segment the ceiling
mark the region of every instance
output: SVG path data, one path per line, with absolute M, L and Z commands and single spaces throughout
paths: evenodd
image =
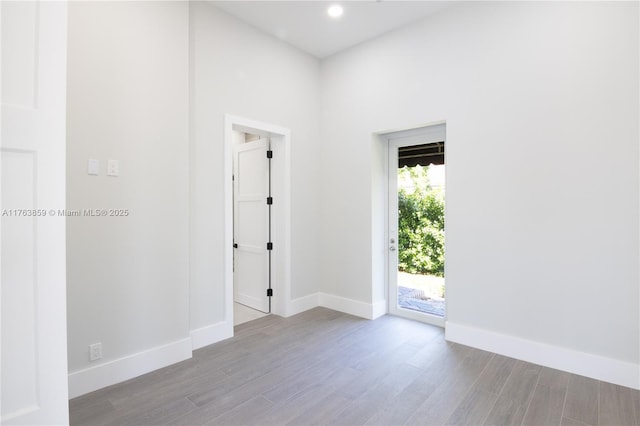
M 454 2 L 438 1 L 333 1 L 239 1 L 211 1 L 214 5 L 241 20 L 296 47 L 318 58 L 323 58 L 410 23 L 424 18 L 450 6 Z M 339 18 L 330 18 L 327 13 L 328 6 L 339 3 L 344 9 L 344 14 Z

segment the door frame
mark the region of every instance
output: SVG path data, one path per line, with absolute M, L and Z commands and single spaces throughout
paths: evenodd
M 271 301 L 271 313 L 285 317 L 290 315 L 291 283 L 291 168 L 290 129 L 233 115 L 225 114 L 224 159 L 224 174 L 225 232 L 224 237 L 225 321 L 230 328 L 233 336 L 233 185 L 233 130 L 270 138 L 273 155 L 271 166 L 272 196 L 274 201 L 271 207 L 272 220 L 271 227 L 273 247 L 271 255 L 271 267 L 273 295 Z
M 441 318 L 437 316 L 399 308 L 397 304 L 397 279 L 391 276 L 397 272 L 397 261 L 392 268 L 392 257 L 390 253 L 390 241 L 392 237 L 396 239 L 395 245 L 397 249 L 397 229 L 394 233 L 391 221 L 395 219 L 391 213 L 391 203 L 392 197 L 397 197 L 397 185 L 394 189 L 391 184 L 393 172 L 397 174 L 397 164 L 392 164 L 398 157 L 392 158 L 391 151 L 392 147 L 396 149 L 401 146 L 409 146 L 427 143 L 432 139 L 446 140 L 446 121 L 439 121 L 415 128 L 381 133 L 379 138 L 384 144 L 386 167 L 385 179 L 386 189 L 385 229 L 383 246 L 385 251 L 385 293 L 387 301 L 387 309 L 390 314 L 415 320 L 438 326 L 444 327 L 446 322 L 448 298 L 445 298 L 445 317 Z M 446 221 L 446 202 L 445 204 L 445 223 Z M 445 142 L 445 158 L 447 148 Z

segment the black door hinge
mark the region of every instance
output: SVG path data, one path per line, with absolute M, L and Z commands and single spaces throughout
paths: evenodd
M 266 151 L 267 155 L 268 160 L 269 159 L 273 158 L 273 152 L 272 150 L 268 150 Z
M 233 248 L 238 248 L 238 244 L 236 243 L 234 243 L 233 246 Z
M 268 242 L 267 245 L 267 250 L 272 250 L 273 248 L 273 244 L 272 242 Z
M 269 196 L 268 198 L 267 196 L 267 205 L 272 205 L 273 203 L 273 197 Z
M 271 289 L 267 289 L 267 295 L 268 297 L 272 297 L 273 295 L 273 290 Z

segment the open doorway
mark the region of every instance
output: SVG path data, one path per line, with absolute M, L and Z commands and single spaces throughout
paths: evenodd
M 398 182 L 398 214 L 399 218 L 398 229 L 398 303 L 401 308 L 408 309 L 441 317 L 445 314 L 444 244 L 445 170 L 444 159 L 424 157 L 418 164 L 412 165 L 403 164 L 403 155 L 409 155 L 417 150 L 443 151 L 444 143 L 437 143 L 406 147 L 405 151 L 401 148 L 399 153 Z
M 290 201 L 291 177 L 290 130 L 279 126 L 230 115 L 225 115 L 225 293 L 225 327 L 227 336 L 232 336 L 236 310 L 241 317 L 246 311 L 235 300 L 237 295 L 235 283 L 238 276 L 238 268 L 244 268 L 245 277 L 251 286 L 252 276 L 259 273 L 262 277 L 260 287 L 255 287 L 257 298 L 262 305 L 256 310 L 269 312 L 281 316 L 288 316 L 290 311 L 289 304 L 291 297 L 290 283 L 291 257 L 290 241 L 291 237 Z M 243 198 L 248 209 L 259 206 L 270 213 L 259 220 L 251 213 L 244 216 L 234 201 L 234 186 Z M 243 252 L 244 266 L 239 265 L 239 251 Z M 245 231 L 258 237 L 250 239 L 241 234 Z M 250 291 L 244 299 L 246 304 L 252 300 Z M 243 166 L 246 170 L 243 190 L 242 185 Z M 258 257 L 250 253 L 254 249 L 262 254 Z M 240 160 L 234 153 L 242 152 Z M 251 317 L 258 312 L 249 311 Z M 238 229 L 236 225 L 240 225 L 244 230 Z M 236 159 L 241 162 L 234 165 Z
M 389 170 L 388 174 L 389 188 L 389 296 L 389 311 L 394 314 L 442 326 L 446 313 L 445 284 L 445 164 L 445 125 L 441 124 L 389 135 Z

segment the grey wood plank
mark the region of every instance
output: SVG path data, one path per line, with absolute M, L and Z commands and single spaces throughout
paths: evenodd
M 280 325 L 287 319 L 276 315 L 268 315 L 263 317 L 234 326 L 234 335 L 248 334 L 264 328 L 275 324 Z
M 260 396 L 258 396 L 236 407 L 236 408 L 204 424 L 210 425 L 241 426 L 251 424 L 260 424 L 261 416 L 272 407 L 273 403 Z
M 155 371 L 147 374 L 142 375 L 119 384 L 108 387 L 99 391 L 103 398 L 106 397 L 117 409 L 118 401 L 127 399 L 134 395 L 138 394 L 151 387 L 156 385 L 158 379 Z
M 516 403 L 513 399 L 506 398 L 497 400 L 489 415 L 483 424 L 486 426 L 488 425 L 495 426 L 518 425 L 520 424 L 526 412 L 526 405 Z
M 209 404 L 199 406 L 194 410 L 187 413 L 176 420 L 175 424 L 184 425 L 199 425 L 208 424 L 219 417 L 229 412 L 234 412 L 252 400 L 259 397 L 265 400 L 260 394 L 251 394 L 243 393 L 241 398 L 235 399 L 233 393 L 229 393 L 221 392 L 218 398 L 213 399 Z M 273 404 L 268 400 L 269 406 Z M 259 417 L 254 417 L 255 422 Z M 250 422 L 244 424 L 256 424 Z
M 515 359 L 496 354 L 492 358 L 475 385 L 480 390 L 498 395 L 502 389 L 510 375 L 516 363 Z
M 634 410 L 636 421 L 636 426 L 640 426 L 640 390 L 634 390 L 636 389 L 632 390 L 632 391 L 634 403 Z
M 311 367 L 307 370 L 293 376 L 288 379 L 275 384 L 269 389 L 265 390 L 262 394 L 265 398 L 275 403 L 281 403 L 288 400 L 297 394 L 315 385 L 324 382 L 334 369 L 324 364 L 320 364 Z
M 285 400 L 301 390 L 313 384 L 323 380 L 331 371 L 335 369 L 334 365 L 345 365 L 344 359 L 351 359 L 353 353 L 349 347 L 335 347 L 331 342 L 323 341 L 306 347 L 305 352 L 309 353 L 300 360 L 305 363 L 307 368 L 303 373 L 292 376 L 280 381 L 269 390 L 262 394 L 271 401 L 276 402 Z M 291 364 L 287 367 L 291 368 Z
M 577 420 L 565 417 L 563 417 L 561 422 L 561 426 L 590 426 L 586 423 L 584 423 Z
M 598 424 L 601 426 L 636 426 L 636 420 L 633 396 L 632 390 L 621 386 L 603 382 L 599 382 L 599 413 Z
M 264 393 L 278 387 L 283 383 L 293 380 L 298 376 L 306 377 L 307 368 L 303 363 L 299 363 L 294 367 L 273 370 L 266 374 L 244 383 L 239 386 L 233 386 L 223 389 L 213 388 L 203 393 L 198 394 L 197 398 L 193 395 L 187 397 L 196 403 L 200 406 L 207 405 L 211 405 L 217 409 L 223 411 L 227 411 L 235 406 Z
M 69 420 L 70 424 L 76 425 L 99 424 L 106 421 L 114 415 L 116 411 L 108 399 L 104 398 L 88 403 L 87 400 L 80 402 L 73 402 L 70 406 L 69 414 L 70 418 Z
M 463 425 L 478 425 L 484 422 L 495 403 L 499 394 L 511 373 L 516 363 L 516 360 L 499 355 L 494 355 L 480 375 L 478 379 L 474 384 L 469 392 L 456 408 L 447 422 L 448 424 Z
M 398 370 L 399 366 L 404 365 L 406 359 L 414 353 L 417 349 L 410 345 L 404 345 L 389 353 L 381 353 L 368 363 L 366 368 L 356 370 L 363 373 L 358 379 L 353 381 L 340 389 L 340 392 L 351 398 L 356 398 L 365 393 L 388 377 L 389 375 L 398 374 Z M 407 364 L 417 372 L 421 370 Z
M 418 375 L 423 372 L 419 369 L 406 363 L 402 363 L 395 366 L 379 383 L 376 388 L 373 388 L 373 391 L 382 395 L 387 399 L 398 395 L 406 389 L 409 385 L 413 383 Z
M 319 397 L 323 397 L 331 392 L 326 390 L 327 386 L 319 383 L 315 383 L 297 393 L 285 402 L 273 403 L 272 408 L 261 416 L 260 424 L 269 425 L 283 425 L 289 422 L 295 417 L 306 411 L 309 407 L 316 403 Z
M 251 392 L 265 392 L 267 399 L 272 400 L 279 398 L 269 391 L 283 383 L 287 384 L 293 382 L 293 387 L 296 387 L 296 377 L 303 375 L 304 379 L 298 386 L 309 386 L 306 370 L 312 369 L 312 378 L 316 372 L 313 368 L 318 362 L 312 354 L 320 354 L 325 351 L 330 352 L 332 347 L 320 343 L 316 342 L 305 345 L 297 351 L 276 351 L 265 348 L 257 354 L 269 353 L 270 357 L 261 357 L 260 361 L 257 361 L 257 356 L 250 359 L 247 364 L 235 364 L 235 370 L 226 370 L 231 374 L 227 380 L 222 381 L 214 388 L 205 389 L 188 395 L 189 400 L 200 406 L 212 403 L 220 404 L 224 401 L 229 401 L 236 397 L 237 404 L 243 401 L 237 399 L 241 394 L 243 398 L 252 396 Z
M 150 407 L 144 410 L 131 410 L 127 413 L 123 413 L 116 417 L 105 423 L 105 425 L 120 425 L 122 424 L 144 426 L 149 425 L 164 425 L 173 424 L 182 416 L 198 408 L 185 398 L 179 398 L 166 402 L 157 402 Z
M 404 363 L 396 366 L 383 377 L 380 377 L 378 381 L 375 385 L 370 386 L 368 390 L 349 403 L 342 411 L 337 411 L 333 416 L 328 419 L 328 423 L 335 425 L 361 425 L 367 422 L 377 411 L 382 406 L 391 398 L 395 398 L 401 392 L 421 373 L 421 370 L 408 364 Z
M 442 338 L 435 340 L 421 348 L 414 356 L 407 360 L 408 363 L 422 369 L 429 369 L 433 367 L 435 363 L 442 362 L 442 358 L 438 355 L 446 353 L 447 355 L 446 362 L 449 364 L 457 364 L 467 355 L 468 351 L 467 347 L 453 343 L 448 342 Z
M 383 426 L 404 424 L 411 414 L 420 407 L 429 394 L 433 392 L 433 387 L 428 387 L 424 393 L 418 392 L 411 392 L 406 389 L 394 398 L 390 398 L 380 407 L 374 412 L 364 424 L 367 425 L 378 425 Z
M 562 391 L 566 390 L 565 406 L 560 425 L 585 426 L 615 422 L 637 424 L 640 402 L 639 392 L 548 369 L 445 341 L 442 330 L 412 321 L 387 316 L 370 321 L 321 308 L 289 318 L 265 317 L 239 326 L 234 337 L 194 352 L 191 359 L 69 401 L 71 425 L 129 425 L 278 424 L 392 425 L 405 424 L 483 424 L 558 424 Z
M 455 371 L 450 371 L 443 381 L 413 414 L 409 418 L 406 423 L 417 425 L 431 424 L 438 425 L 444 424 L 457 407 L 460 402 L 466 395 L 472 386 L 481 374 L 493 355 L 489 352 L 473 349 L 469 355 L 463 360 Z
M 338 426 L 350 426 L 363 425 L 370 419 L 377 409 L 379 405 L 385 402 L 385 398 L 381 397 L 379 393 L 368 393 L 359 397 L 356 402 L 352 401 L 348 402 L 341 410 L 330 414 L 332 415 L 327 419 L 326 424 Z
M 320 425 L 331 424 L 327 421 L 332 415 L 334 413 L 341 410 L 348 405 L 351 399 L 338 392 L 333 392 L 320 399 L 318 402 L 299 415 L 293 418 L 286 424 L 295 426 L 302 425 Z
M 166 417 L 170 420 L 172 415 L 180 416 L 192 410 L 196 406 L 185 398 L 188 393 L 196 389 L 208 388 L 217 384 L 220 380 L 224 380 L 228 377 L 218 370 L 214 370 L 208 374 L 196 377 L 188 375 L 184 377 L 176 376 L 174 382 L 165 377 L 148 387 L 143 391 L 131 395 L 129 399 L 119 400 L 116 406 L 116 411 L 105 424 L 117 425 L 126 424 L 139 424 L 140 422 L 148 424 L 162 424 L 161 418 Z M 158 419 L 156 423 L 150 423 L 148 419 L 139 421 L 135 419 L 147 416 Z M 167 406 L 175 408 L 169 413 L 163 412 Z
M 108 400 L 109 395 L 121 385 L 122 384 L 111 386 L 74 398 L 69 400 L 69 409 L 72 414 L 74 410 L 84 409 L 86 407 L 96 404 L 102 403 Z
M 204 406 L 215 403 L 219 404 L 230 399 L 236 389 L 240 388 L 249 383 L 260 383 L 260 380 L 266 376 L 265 380 L 270 383 L 270 377 L 267 373 L 261 374 L 260 370 L 251 369 L 252 375 L 239 375 L 229 376 L 225 379 L 218 381 L 215 386 L 207 386 L 194 392 L 188 394 L 187 398 L 198 407 Z M 240 400 L 238 403 L 245 402 Z M 272 372 L 272 375 L 277 374 Z
M 141 410 L 152 404 L 184 398 L 193 393 L 214 387 L 231 379 L 223 372 L 219 370 L 201 370 L 195 362 L 190 369 L 184 369 L 173 374 L 173 375 L 160 377 L 153 383 L 148 385 L 134 393 L 129 393 L 110 398 L 111 402 L 118 410 L 127 411 L 132 409 Z
M 93 418 L 90 421 L 84 420 L 69 419 L 72 424 L 106 424 L 115 419 L 130 415 L 134 410 L 139 411 L 150 410 L 155 408 L 157 401 L 144 395 L 148 390 L 157 391 L 160 389 L 164 389 L 163 382 L 158 380 L 158 376 L 155 371 L 106 388 L 70 401 L 70 416 L 74 416 L 78 411 L 81 413 L 86 410 L 82 406 L 93 401 L 102 400 L 102 409 L 94 410 Z M 179 363 L 181 368 L 188 364 L 188 361 Z M 107 409 L 111 407 L 114 409 Z
M 486 425 L 517 425 L 521 424 L 526 412 L 527 407 L 535 389 L 539 378 L 541 367 L 522 361 L 517 361 L 498 398 L 493 408 L 484 423 Z
M 554 388 L 543 385 L 537 385 L 522 423 L 523 426 L 554 425 L 560 425 L 561 422 L 566 390 Z
M 450 416 L 446 424 L 451 425 L 470 425 L 470 426 L 482 424 L 493 407 L 498 397 L 496 394 L 474 387 L 465 397 Z
M 404 424 L 409 418 L 424 402 L 445 380 L 452 372 L 457 371 L 458 367 L 470 352 L 470 348 L 441 340 L 425 347 L 421 352 L 417 363 L 415 355 L 407 362 L 414 366 L 417 364 L 428 367 L 420 374 L 395 398 L 391 398 L 372 415 L 366 424 L 371 425 L 391 425 Z
M 221 381 L 217 387 L 202 390 L 188 395 L 188 398 L 198 406 L 204 405 L 248 383 L 258 383 L 257 379 L 262 378 L 267 381 L 274 379 L 281 379 L 283 374 L 294 374 L 299 370 L 306 367 L 306 354 L 305 350 L 299 351 L 286 345 L 278 346 L 283 341 L 273 341 L 256 348 L 254 353 L 225 366 L 222 370 L 228 375 L 228 379 Z M 269 356 L 263 355 L 269 352 Z M 275 350 L 272 345 L 276 346 Z
M 270 339 L 262 345 L 255 348 L 251 355 L 225 366 L 222 370 L 233 376 L 245 375 L 248 380 L 257 377 L 272 369 L 290 362 L 292 358 L 295 360 L 309 357 L 305 352 L 310 344 L 319 347 L 318 342 L 326 338 L 330 340 L 332 336 L 327 336 L 327 332 L 333 330 L 334 324 L 328 325 L 326 323 L 306 322 L 301 326 L 295 324 L 289 328 L 287 333 L 280 333 L 279 337 Z M 325 353 L 332 348 L 326 347 L 321 349 L 320 354 Z M 354 358 L 358 355 L 353 350 L 350 355 Z M 268 351 L 270 355 L 268 358 L 262 355 Z M 378 326 L 383 326 L 385 322 L 381 322 Z M 359 334 L 358 338 L 366 338 Z M 369 334 L 367 330 L 363 335 Z M 362 351 L 359 345 L 358 350 Z M 291 331 L 295 326 L 295 331 Z M 367 355 L 363 352 L 362 356 Z M 370 338 L 365 340 L 369 342 Z
M 550 425 L 560 425 L 562 418 L 569 377 L 568 373 L 544 367 L 541 371 L 539 379 L 533 395 L 528 407 L 522 424 L 527 426 Z
M 596 426 L 598 423 L 598 387 L 598 381 L 585 377 L 572 374 L 569 379 L 563 416 L 570 419 L 576 420 L 589 425 Z
M 299 392 L 287 400 L 274 405 L 270 411 L 261 418 L 262 424 L 275 425 L 281 425 L 289 423 L 294 419 L 304 422 L 308 415 L 317 408 L 318 404 L 330 395 L 335 394 L 338 389 L 358 377 L 361 373 L 349 368 L 336 368 L 325 380 L 315 383 Z M 336 403 L 340 402 L 333 400 Z
M 272 344 L 273 349 L 298 344 L 301 339 L 308 339 L 314 334 L 320 334 L 322 330 L 331 326 L 330 322 L 319 322 L 315 323 L 307 321 L 299 321 L 297 322 L 285 321 L 277 326 L 271 326 L 264 328 L 258 333 L 259 339 L 253 336 L 245 340 L 246 349 L 252 354 L 259 350 L 266 345 Z M 240 338 L 245 338 L 245 334 L 240 334 Z M 286 333 L 281 332 L 282 329 L 287 329 Z
M 526 405 L 529 401 L 536 384 L 538 383 L 539 378 L 542 367 L 523 361 L 517 361 L 513 369 L 500 394 L 501 397 L 507 397 L 514 400 L 518 404 Z
M 236 387 L 227 389 L 216 388 L 212 388 L 208 394 L 206 404 L 201 405 L 201 410 L 188 415 L 179 421 L 189 424 L 201 416 L 213 417 L 234 409 L 239 405 L 244 403 L 258 396 L 263 396 L 259 394 L 271 389 L 287 377 L 297 374 L 304 375 L 304 365 L 297 366 L 298 370 L 288 369 L 275 370 L 265 375 Z M 335 386 L 342 386 L 346 383 L 351 380 L 354 374 L 360 374 L 350 369 L 342 369 L 333 367 L 328 377 L 329 385 L 323 387 L 330 390 L 327 393 L 335 392 Z M 289 404 L 283 404 L 282 407 L 289 408 Z M 312 401 L 315 405 L 318 399 L 313 399 Z
M 547 367 L 542 367 L 538 383 L 540 385 L 548 386 L 548 387 L 556 389 L 567 389 L 569 380 L 571 376 L 571 373 L 569 373 Z
M 412 336 L 411 340 L 407 343 L 414 345 L 418 348 L 422 348 L 430 344 L 436 340 L 444 340 L 444 329 L 433 325 L 423 324 L 423 328 L 419 334 Z

